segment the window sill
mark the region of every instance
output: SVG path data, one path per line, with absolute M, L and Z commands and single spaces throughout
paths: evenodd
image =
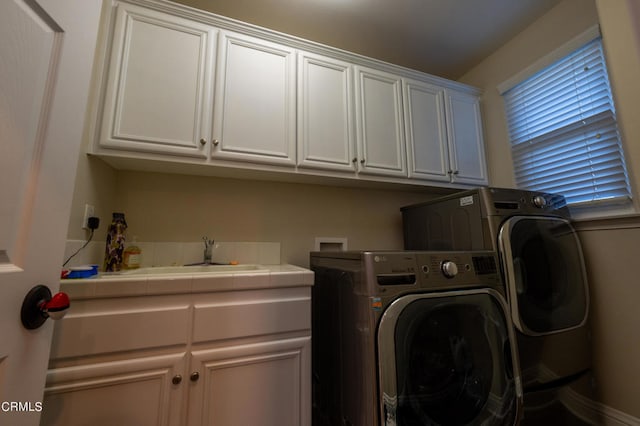
M 589 231 L 610 230 L 627 229 L 640 228 L 640 214 L 635 213 L 633 214 L 622 214 L 615 216 L 582 218 L 578 217 L 573 219 L 574 228 L 579 232 Z

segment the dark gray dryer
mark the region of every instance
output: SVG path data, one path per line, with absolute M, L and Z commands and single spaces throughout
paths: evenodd
M 567 385 L 582 381 L 582 392 L 590 391 L 588 383 L 591 365 L 591 352 L 588 327 L 589 297 L 586 273 L 580 243 L 570 221 L 570 214 L 562 195 L 510 189 L 480 188 L 427 202 L 402 208 L 405 248 L 413 250 L 496 250 L 499 255 L 512 320 L 516 328 L 524 392 L 525 418 L 552 424 L 563 424 L 557 410 L 549 410 L 548 406 L 561 405 L 562 411 L 571 416 L 571 407 L 567 407 Z M 543 414 L 536 407 L 542 407 L 552 415 L 550 419 L 538 420 Z
M 373 252 L 313 252 L 309 263 L 316 276 L 312 291 L 313 401 L 314 426 L 389 426 L 460 425 L 510 426 L 517 424 L 521 415 L 521 390 L 514 332 L 509 317 L 495 252 Z

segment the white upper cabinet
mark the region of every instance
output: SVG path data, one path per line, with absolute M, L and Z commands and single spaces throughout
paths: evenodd
M 403 88 L 407 142 L 407 153 L 409 165 L 409 178 L 478 185 L 487 185 L 487 179 L 479 104 L 477 96 L 432 85 L 424 82 L 405 80 Z
M 450 172 L 445 113 L 445 97 L 443 88 L 419 81 L 407 80 L 403 85 L 405 121 L 407 144 L 408 170 L 410 178 L 443 181 L 450 182 Z
M 359 173 L 373 174 L 387 176 L 407 177 L 405 143 L 402 116 L 402 82 L 399 76 L 385 72 L 356 66 L 356 113 Z
M 295 91 L 296 75 L 295 50 L 282 45 L 240 34 L 223 31 L 220 35 L 216 76 L 212 158 L 217 159 L 231 159 L 264 163 L 294 165 L 295 161 L 296 128 Z
M 122 2 L 116 8 L 111 53 L 107 77 L 99 142 L 99 147 L 207 158 L 208 152 L 200 140 L 209 133 L 210 121 L 208 114 L 211 108 L 211 90 L 215 42 L 217 31 L 210 26 Z
M 299 166 L 342 171 L 355 171 L 355 143 L 353 111 L 353 69 L 352 64 L 323 56 L 305 52 L 299 52 L 298 61 L 298 162 Z
M 478 97 L 465 93 L 447 89 L 446 105 L 448 118 L 447 125 L 450 161 L 452 174 L 452 182 L 477 185 L 486 185 L 488 182 L 480 113 Z
M 292 180 L 304 175 L 315 181 L 331 178 L 376 182 L 461 187 L 488 184 L 477 90 L 461 84 L 267 30 L 163 0 L 112 0 L 105 9 L 99 63 L 96 71 L 97 93 L 91 129 L 94 136 L 90 151 L 116 167 L 161 171 L 168 168 L 180 172 L 244 177 L 249 169 L 258 177 L 273 172 L 289 174 Z

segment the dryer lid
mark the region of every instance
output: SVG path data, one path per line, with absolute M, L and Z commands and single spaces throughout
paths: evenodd
M 499 232 L 498 241 L 513 321 L 515 326 L 523 333 L 534 336 L 566 331 L 584 325 L 587 319 L 589 302 L 587 281 L 582 252 L 577 235 L 569 221 L 556 217 L 528 216 L 513 216 L 504 222 Z

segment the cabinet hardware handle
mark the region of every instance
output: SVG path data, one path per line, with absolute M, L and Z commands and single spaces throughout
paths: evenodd
M 181 375 L 177 375 L 172 378 L 172 382 L 175 386 L 176 385 L 180 384 L 182 380 L 182 376 Z
M 352 163 L 355 163 L 353 164 L 357 163 L 357 159 L 355 156 L 352 160 Z
M 212 141 L 212 142 L 214 146 L 218 146 L 219 144 L 219 140 L 215 139 Z
M 198 372 L 194 372 L 190 374 L 190 379 L 192 382 L 196 382 L 199 378 L 199 374 Z
M 365 159 L 361 159 L 360 162 L 360 163 L 364 165 L 365 163 Z
M 454 175 L 458 175 L 459 173 L 459 171 L 457 170 L 453 172 Z
M 202 138 L 200 140 L 201 147 L 202 146 L 206 145 L 207 142 L 206 139 Z
M 454 172 L 452 170 L 448 170 L 447 173 L 448 174 L 450 175 Z

